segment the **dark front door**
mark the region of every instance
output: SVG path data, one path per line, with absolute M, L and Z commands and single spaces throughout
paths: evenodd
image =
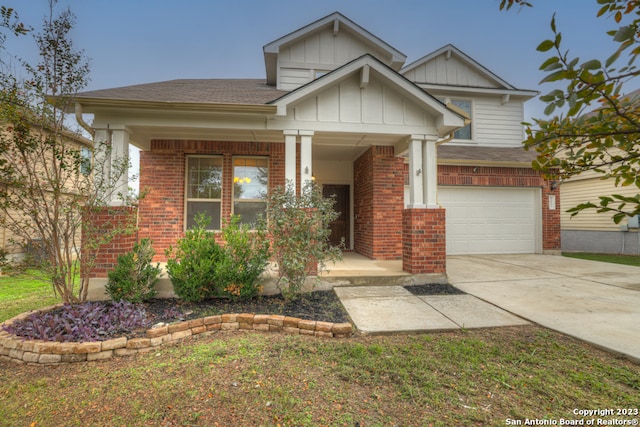
M 350 248 L 350 214 L 349 207 L 350 193 L 348 185 L 323 185 L 323 195 L 325 198 L 334 197 L 335 199 L 334 210 L 340 213 L 339 217 L 330 224 L 331 231 L 330 240 L 333 245 L 339 245 L 343 238 L 344 240 L 345 248 Z

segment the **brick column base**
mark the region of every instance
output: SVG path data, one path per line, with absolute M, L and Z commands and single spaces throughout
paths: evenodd
M 132 250 L 137 238 L 135 231 L 137 209 L 130 207 L 103 207 L 85 213 L 83 229 L 83 251 L 90 251 L 85 256 L 95 256 L 93 270 L 80 273 L 91 278 L 107 278 L 107 273 L 116 266 L 118 256 Z M 111 239 L 96 248 L 90 248 L 87 243 L 89 238 L 94 242 L 99 241 L 101 235 L 108 236 L 117 229 L 128 231 L 122 234 L 111 235 Z
M 446 274 L 446 224 L 445 209 L 404 209 L 403 214 L 403 230 L 402 234 L 403 244 L 403 270 L 412 274 Z

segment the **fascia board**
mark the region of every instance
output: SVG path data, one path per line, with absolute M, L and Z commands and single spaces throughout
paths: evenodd
M 210 112 L 233 113 L 260 114 L 276 114 L 276 106 L 265 104 L 244 104 L 222 103 L 189 103 L 171 102 L 141 101 L 95 98 L 77 98 L 74 100 L 82 105 L 85 112 L 91 112 L 91 108 L 117 108 L 122 109 L 127 108 L 153 110 L 176 110 L 191 111 Z

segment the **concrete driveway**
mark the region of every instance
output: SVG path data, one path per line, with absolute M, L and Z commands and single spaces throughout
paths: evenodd
M 461 290 L 500 307 L 512 313 L 543 326 L 625 355 L 636 361 L 640 361 L 640 268 L 628 266 L 547 255 L 480 255 L 476 256 L 451 256 L 447 258 L 447 269 L 450 283 Z

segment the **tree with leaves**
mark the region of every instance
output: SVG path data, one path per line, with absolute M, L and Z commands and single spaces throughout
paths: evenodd
M 540 43 L 536 49 L 541 52 L 550 52 L 551 56 L 539 67 L 546 75 L 541 82 L 564 86 L 550 91 L 539 98 L 547 104 L 545 115 L 550 116 L 559 109 L 564 112 L 549 118 L 537 119 L 527 125 L 525 147 L 536 150 L 538 155 L 533 164 L 534 168 L 544 172 L 549 178 L 562 181 L 589 171 L 614 182 L 616 187 L 640 187 L 640 92 L 625 93 L 622 87 L 640 74 L 634 62 L 640 53 L 640 2 L 633 0 L 596 0 L 600 6 L 597 17 L 612 18 L 616 25 L 608 34 L 616 44 L 616 48 L 608 57 L 583 60 L 570 54 L 565 48 L 554 15 L 550 24 L 553 37 Z M 634 196 L 617 194 L 600 196 L 598 201 L 587 201 L 569 209 L 573 216 L 588 208 L 611 214 L 614 222 L 619 223 L 625 217 L 640 214 L 640 192 Z M 509 9 L 514 6 L 529 7 L 533 4 L 523 0 L 501 0 L 500 9 Z
M 66 111 L 71 111 L 71 98 L 87 83 L 89 67 L 82 51 L 75 48 L 70 37 L 75 17 L 68 8 L 54 17 L 55 0 L 51 0 L 49 15 L 43 22 L 42 30 L 33 36 L 39 50 L 39 62 L 35 65 L 23 63 L 26 79 L 21 80 L 5 70 L 0 77 L 0 224 L 11 232 L 15 244 L 32 249 L 32 253 L 38 256 L 38 265 L 45 278 L 51 281 L 55 291 L 66 304 L 83 301 L 87 298 L 88 276 L 100 247 L 116 235 L 131 230 L 132 224 L 121 223 L 108 232 L 89 229 L 90 225 L 83 220 L 96 209 L 104 207 L 113 196 L 118 180 L 128 169 L 128 159 L 101 162 L 96 159 L 111 159 L 111 150 L 107 142 L 96 145 L 65 127 Z

